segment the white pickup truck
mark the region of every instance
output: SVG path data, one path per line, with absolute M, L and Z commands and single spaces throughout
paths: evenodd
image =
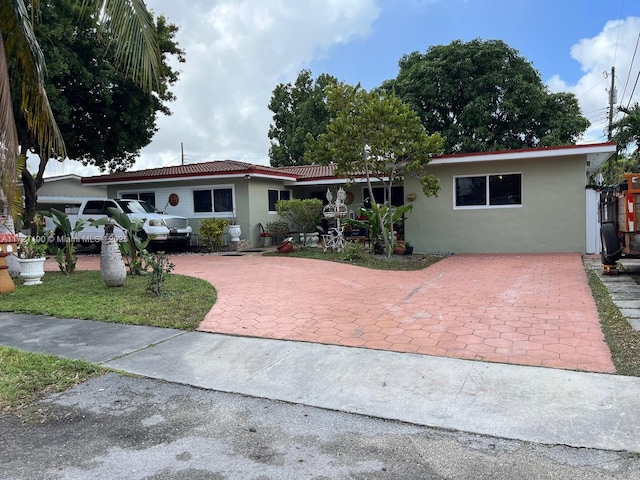
M 192 230 L 186 218 L 161 212 L 152 205 L 144 201 L 123 199 L 90 199 L 83 202 L 79 207 L 76 214 L 67 212 L 72 227 L 79 218 L 87 221 L 83 229 L 76 234 L 74 240 L 79 243 L 84 244 L 96 243 L 101 241 L 104 233 L 104 226 L 92 226 L 89 221 L 96 220 L 109 216 L 108 208 L 116 208 L 127 215 L 132 221 L 143 219 L 143 232 L 138 233 L 143 239 L 150 238 L 150 245 L 155 246 L 168 243 L 177 244 L 185 248 L 189 245 Z M 114 232 L 119 241 L 125 238 L 124 232 L 116 225 Z M 46 219 L 47 227 L 52 224 L 51 219 Z M 59 232 L 55 232 L 57 237 Z

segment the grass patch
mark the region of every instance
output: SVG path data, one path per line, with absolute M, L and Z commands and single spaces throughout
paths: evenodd
M 194 331 L 216 301 L 216 290 L 209 282 L 191 277 L 174 274 L 167 275 L 164 287 L 165 294 L 159 296 L 147 291 L 147 278 L 143 276 L 134 277 L 128 276 L 123 287 L 109 288 L 102 282 L 99 271 L 78 271 L 68 277 L 60 272 L 46 272 L 42 285 L 25 287 L 18 281 L 15 293 L 3 295 L 0 311 L 12 311 L 22 313 L 48 315 L 56 317 L 86 319 L 117 323 L 173 328 L 190 331 Z
M 49 394 L 65 390 L 85 381 L 92 377 L 106 373 L 108 369 L 83 361 L 63 359 L 52 355 L 22 352 L 14 348 L 0 346 L 0 414 L 16 413 L 30 406 L 32 402 Z
M 600 316 L 601 325 L 605 340 L 609 347 L 617 374 L 629 376 L 640 376 L 640 332 L 634 331 L 611 299 L 608 290 L 595 272 L 587 270 L 589 284 Z
M 359 266 L 372 269 L 381 270 L 393 270 L 404 271 L 421 270 L 441 260 L 446 257 L 433 255 L 423 255 L 419 254 L 403 256 L 404 255 L 392 255 L 390 259 L 384 256 L 366 253 L 357 258 L 348 258 L 344 253 L 330 252 L 323 253 L 320 248 L 307 247 L 303 247 L 296 245 L 294 251 L 290 253 L 280 253 L 277 251 L 270 251 L 262 255 L 304 258 L 316 259 Z

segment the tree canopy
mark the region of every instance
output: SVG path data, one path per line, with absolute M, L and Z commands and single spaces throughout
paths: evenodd
M 95 19 L 85 7 L 73 0 L 53 0 L 40 5 L 40 21 L 34 27 L 35 36 L 40 43 L 47 46 L 43 51 L 48 70 L 45 86 L 51 108 L 63 137 L 68 158 L 80 161 L 85 165 L 96 165 L 100 170 L 121 171 L 130 168 L 134 163 L 141 148 L 149 144 L 156 130 L 157 113 L 171 114 L 165 103 L 174 99 L 169 87 L 177 80 L 177 73 L 167 65 L 167 55 L 172 55 L 184 62 L 183 53 L 173 39 L 178 27 L 167 23 L 164 17 L 158 17 L 155 28 L 161 52 L 160 77 L 151 91 L 144 89 L 117 69 L 108 59 L 108 48 L 99 38 Z M 37 138 L 32 135 L 19 111 L 19 102 L 14 98 L 19 139 L 22 153 L 33 152 L 40 156 L 38 172 L 34 174 L 25 169 L 22 173 L 26 204 L 26 218 L 31 219 L 36 207 L 36 191 L 43 183 L 43 175 L 51 152 L 42 150 Z
M 336 174 L 352 179 L 362 176 L 366 178 L 370 198 L 374 198 L 372 182 L 382 182 L 387 193 L 387 199 L 391 198 L 392 186 L 408 175 L 416 176 L 420 181 L 425 195 L 435 195 L 440 188 L 436 178 L 426 173 L 425 168 L 433 154 L 441 153 L 442 139 L 438 133 L 428 135 L 415 112 L 392 93 L 376 91 L 368 92 L 361 88 L 340 83 L 328 88 L 327 108 L 333 115 L 324 132 L 315 139 L 309 134 L 305 163 L 336 163 Z M 383 230 L 383 239 L 387 252 L 391 251 L 392 240 L 389 236 L 392 226 L 387 224 Z M 378 211 L 379 221 L 383 226 L 382 214 Z M 373 201 L 372 208 L 378 209 Z
M 416 52 L 403 56 L 399 62 L 400 71 L 396 79 L 384 82 L 381 88 L 395 93 L 415 110 L 426 130 L 430 132 L 440 132 L 445 139 L 445 153 L 475 152 L 549 146 L 575 143 L 588 127 L 590 123 L 581 113 L 576 97 L 570 93 L 551 93 L 543 83 L 537 70 L 513 48 L 498 40 L 485 41 L 477 39 L 466 43 L 458 40 L 446 45 L 432 46 L 424 54 Z
M 268 134 L 271 144 L 269 155 L 271 166 L 291 166 L 304 164 L 305 142 L 308 133 L 314 138 L 324 132 L 331 115 L 326 105 L 325 87 L 338 82 L 335 78 L 326 74 L 322 74 L 314 81 L 310 70 L 302 70 L 299 74 L 295 83 L 279 84 L 274 90 L 268 108 L 274 113 Z

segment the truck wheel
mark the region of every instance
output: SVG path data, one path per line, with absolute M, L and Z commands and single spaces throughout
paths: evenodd
M 615 226 L 611 223 L 606 223 L 601 226 L 602 252 L 602 261 L 604 265 L 614 265 L 622 256 L 622 249 Z

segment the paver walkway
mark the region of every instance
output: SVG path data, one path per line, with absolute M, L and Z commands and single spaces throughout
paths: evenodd
M 175 272 L 195 276 L 211 282 L 218 290 L 218 300 L 199 327 L 203 331 L 237 335 L 303 341 L 478 360 L 599 372 L 613 372 L 614 368 L 600 328 L 598 314 L 589 289 L 580 254 L 538 254 L 504 255 L 474 254 L 449 257 L 423 271 L 411 272 L 377 271 L 336 263 L 283 257 L 174 255 Z M 80 257 L 79 268 L 97 268 L 97 257 Z

